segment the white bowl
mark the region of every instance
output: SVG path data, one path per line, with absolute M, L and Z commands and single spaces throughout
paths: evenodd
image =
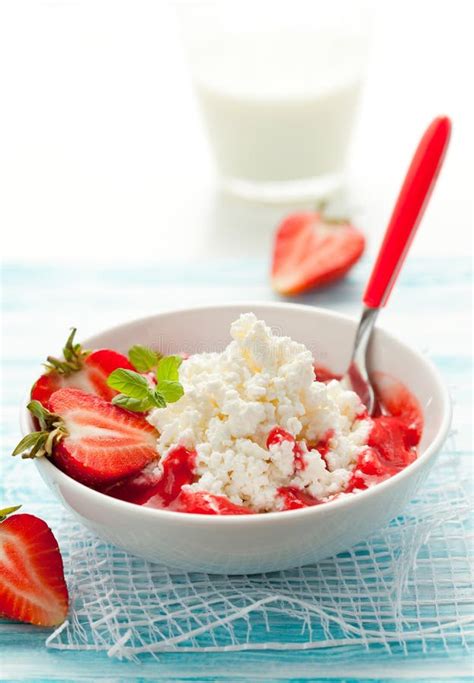
M 398 515 L 427 475 L 448 432 L 451 416 L 450 397 L 435 368 L 418 353 L 379 328 L 375 333 L 371 351 L 371 367 L 400 379 L 417 398 L 424 412 L 424 430 L 417 460 L 400 473 L 368 490 L 318 506 L 289 511 L 247 516 L 209 516 L 146 508 L 106 496 L 77 482 L 59 470 L 45 458 L 35 461 L 41 476 L 65 506 L 86 526 L 104 539 L 142 558 L 186 570 L 219 573 L 252 573 L 285 569 L 316 561 L 349 548 Z M 83 341 L 85 348 L 109 347 L 124 352 L 135 342 L 150 345 L 167 352 L 199 352 L 223 349 L 228 344 L 230 323 L 241 313 L 251 311 L 264 320 L 278 333 L 288 335 L 311 348 L 317 362 L 341 373 L 347 366 L 356 326 L 354 320 L 329 311 L 295 304 L 265 303 L 247 303 L 194 308 L 164 313 L 127 323 Z M 32 430 L 30 415 L 25 406 L 22 412 L 22 429 L 25 434 Z

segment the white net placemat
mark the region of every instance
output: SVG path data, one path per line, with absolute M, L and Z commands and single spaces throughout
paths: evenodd
M 470 504 L 469 473 L 471 462 L 445 453 L 417 499 L 413 500 L 404 513 L 381 532 L 347 552 L 313 565 L 293 570 L 250 576 L 226 576 L 188 573 L 145 562 L 99 540 L 69 518 L 63 520 L 59 533 L 69 572 L 68 581 L 73 602 L 70 618 L 47 639 L 48 647 L 69 650 L 102 650 L 117 658 L 138 658 L 145 654 L 157 657 L 161 652 L 320 648 L 336 657 L 354 648 L 403 655 L 415 650 L 423 654 L 469 651 L 474 633 L 472 543 L 469 521 Z

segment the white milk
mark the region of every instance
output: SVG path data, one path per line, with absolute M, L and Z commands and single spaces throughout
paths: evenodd
M 292 181 L 340 174 L 343 170 L 358 100 L 364 66 L 364 55 L 356 39 L 345 36 L 326 35 L 302 31 L 298 33 L 277 34 L 265 33 L 242 35 L 209 42 L 193 55 L 193 71 L 204 120 L 220 172 L 227 179 L 260 183 Z

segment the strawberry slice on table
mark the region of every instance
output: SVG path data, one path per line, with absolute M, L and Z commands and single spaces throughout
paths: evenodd
M 37 517 L 29 514 L 22 514 L 9 515 L 21 506 L 0 510 L 0 613 L 8 618 L 40 626 L 57 626 L 65 620 L 68 610 L 68 592 L 64 577 L 63 564 L 57 542 L 51 530 L 45 522 Z
M 113 483 L 136 474 L 157 457 L 156 442 L 158 434 L 143 416 L 111 404 L 99 397 L 74 388 L 62 388 L 52 394 L 49 401 L 50 412 L 34 400 L 28 406 L 40 423 L 41 431 L 26 435 L 12 454 L 24 453 L 23 457 L 38 457 L 49 455 L 58 467 L 78 481 L 91 486 L 100 486 Z
M 113 350 L 105 349 L 90 351 L 82 349 L 81 345 L 74 341 L 76 330 L 74 327 L 63 349 L 63 360 L 49 355 L 45 364 L 47 371 L 34 384 L 31 391 L 31 398 L 38 401 L 47 407 L 51 395 L 60 388 L 67 387 L 74 387 L 97 395 L 109 401 L 118 393 L 107 385 L 107 378 L 115 370 L 119 368 L 133 370 L 134 368 L 126 356 Z
M 281 224 L 277 230 L 275 238 L 271 274 L 272 287 L 279 293 L 285 295 L 294 295 L 330 283 L 344 276 L 358 260 L 364 251 L 365 239 L 362 233 L 347 221 L 336 221 L 325 218 L 321 212 L 304 212 L 289 216 Z

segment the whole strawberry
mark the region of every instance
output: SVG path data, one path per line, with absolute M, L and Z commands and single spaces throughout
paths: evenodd
M 44 627 L 60 625 L 65 619 L 68 611 L 68 592 L 64 577 L 63 564 L 57 542 L 51 530 L 45 522 L 37 517 L 29 514 L 13 514 L 21 505 L 0 510 L 0 614 L 11 619 Z

